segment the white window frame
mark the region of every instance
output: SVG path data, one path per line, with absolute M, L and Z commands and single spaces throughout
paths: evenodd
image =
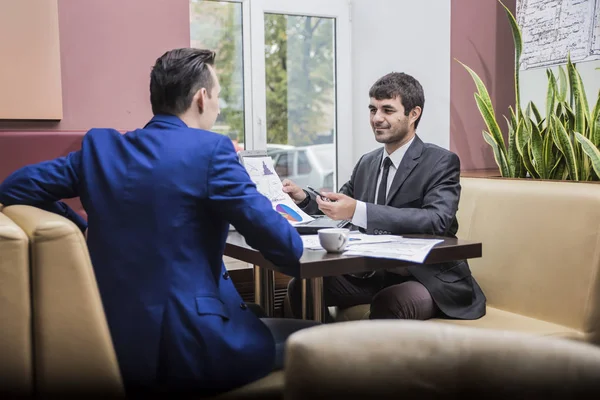
M 336 133 L 335 141 L 336 145 L 335 164 L 336 168 L 334 184 L 336 189 L 349 179 L 353 168 L 352 111 L 351 84 L 351 45 L 350 2 L 346 0 L 247 0 L 250 4 L 251 53 L 253 121 L 252 130 L 252 149 L 265 149 L 267 144 L 266 123 L 266 97 L 265 74 L 264 33 L 264 14 L 269 13 L 332 18 L 336 19 L 335 26 L 336 63 L 334 77 L 335 81 Z
M 335 18 L 335 27 L 336 61 L 334 77 L 335 81 L 336 133 L 335 176 L 334 185 L 338 188 L 349 179 L 353 168 L 352 102 L 351 91 L 352 84 L 351 75 L 351 51 L 350 0 L 222 0 L 223 2 L 242 3 L 242 10 L 244 105 L 244 145 L 246 149 L 265 149 L 267 144 L 266 123 L 266 101 L 264 36 L 264 14 L 268 13 Z

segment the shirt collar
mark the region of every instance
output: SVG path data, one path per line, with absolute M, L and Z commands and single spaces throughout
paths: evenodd
M 164 114 L 156 114 L 148 123 L 146 126 L 148 126 L 156 123 L 161 124 L 165 124 L 172 125 L 183 128 L 187 128 L 188 126 L 179 118 L 177 116 Z
M 405 154 L 410 146 L 413 142 L 416 136 L 412 136 L 414 137 L 409 141 L 393 152 L 393 153 L 388 155 L 384 147 L 383 151 L 383 155 L 380 167 L 383 165 L 383 161 L 387 155 L 390 159 L 394 167 L 397 170 Z

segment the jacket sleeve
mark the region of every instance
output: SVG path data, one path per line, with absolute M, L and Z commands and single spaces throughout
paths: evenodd
M 64 157 L 27 166 L 20 169 L 11 174 L 0 186 L 0 202 L 5 206 L 20 204 L 33 206 L 64 216 L 76 224 L 84 232 L 88 223 L 64 203 L 58 200 L 77 197 L 80 178 L 79 174 L 81 159 L 80 151 L 70 153 Z
M 281 267 L 297 267 L 303 252 L 303 243 L 298 233 L 284 217 L 274 210 L 271 203 L 267 198 L 257 191 L 256 186 L 251 180 L 246 170 L 240 163 L 230 140 L 224 138 L 219 141 L 213 154 L 208 176 L 209 200 L 214 210 L 224 219 L 230 222 L 245 238 L 248 244 L 261 252 L 266 259 Z
M 350 197 L 354 198 L 354 184 L 356 172 L 362 160 L 363 156 L 357 163 L 352 173 L 350 180 L 345 183 L 339 190 L 339 192 Z M 323 214 L 319 209 L 316 200 L 315 195 L 311 193 L 307 192 L 308 196 L 310 197 L 310 201 L 308 203 L 303 209 L 307 214 L 312 215 L 318 215 Z
M 429 179 L 425 187 L 421 208 L 401 208 L 367 203 L 367 233 L 416 234 L 428 234 L 446 236 L 456 215 L 460 196 L 460 162 L 458 156 L 453 153 L 446 153 L 432 169 Z

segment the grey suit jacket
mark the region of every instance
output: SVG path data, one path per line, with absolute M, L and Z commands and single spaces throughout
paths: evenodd
M 458 227 L 456 216 L 460 195 L 460 160 L 456 154 L 435 145 L 425 143 L 417 136 L 405 154 L 395 175 L 388 193 L 385 206 L 374 204 L 377 180 L 384 149 L 378 149 L 362 156 L 356 165 L 349 181 L 339 191 L 367 204 L 367 234 L 429 234 L 450 237 L 455 237 Z M 437 305 L 448 317 L 466 319 L 475 319 L 485 315 L 485 297 L 479 286 L 473 277 L 466 261 L 462 260 L 456 262 L 428 265 L 415 265 L 409 267 L 410 273 L 428 289 Z M 320 214 L 313 194 L 311 200 L 303 210 L 310 214 Z

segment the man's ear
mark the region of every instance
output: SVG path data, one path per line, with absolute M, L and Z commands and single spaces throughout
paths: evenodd
M 414 124 L 418 119 L 421 115 L 422 111 L 421 107 L 417 106 L 410 111 L 409 116 L 409 120 L 410 124 Z
M 196 104 L 200 113 L 202 113 L 204 108 L 204 104 L 205 98 L 207 93 L 205 88 L 200 88 L 195 94 L 192 101 L 192 104 Z

